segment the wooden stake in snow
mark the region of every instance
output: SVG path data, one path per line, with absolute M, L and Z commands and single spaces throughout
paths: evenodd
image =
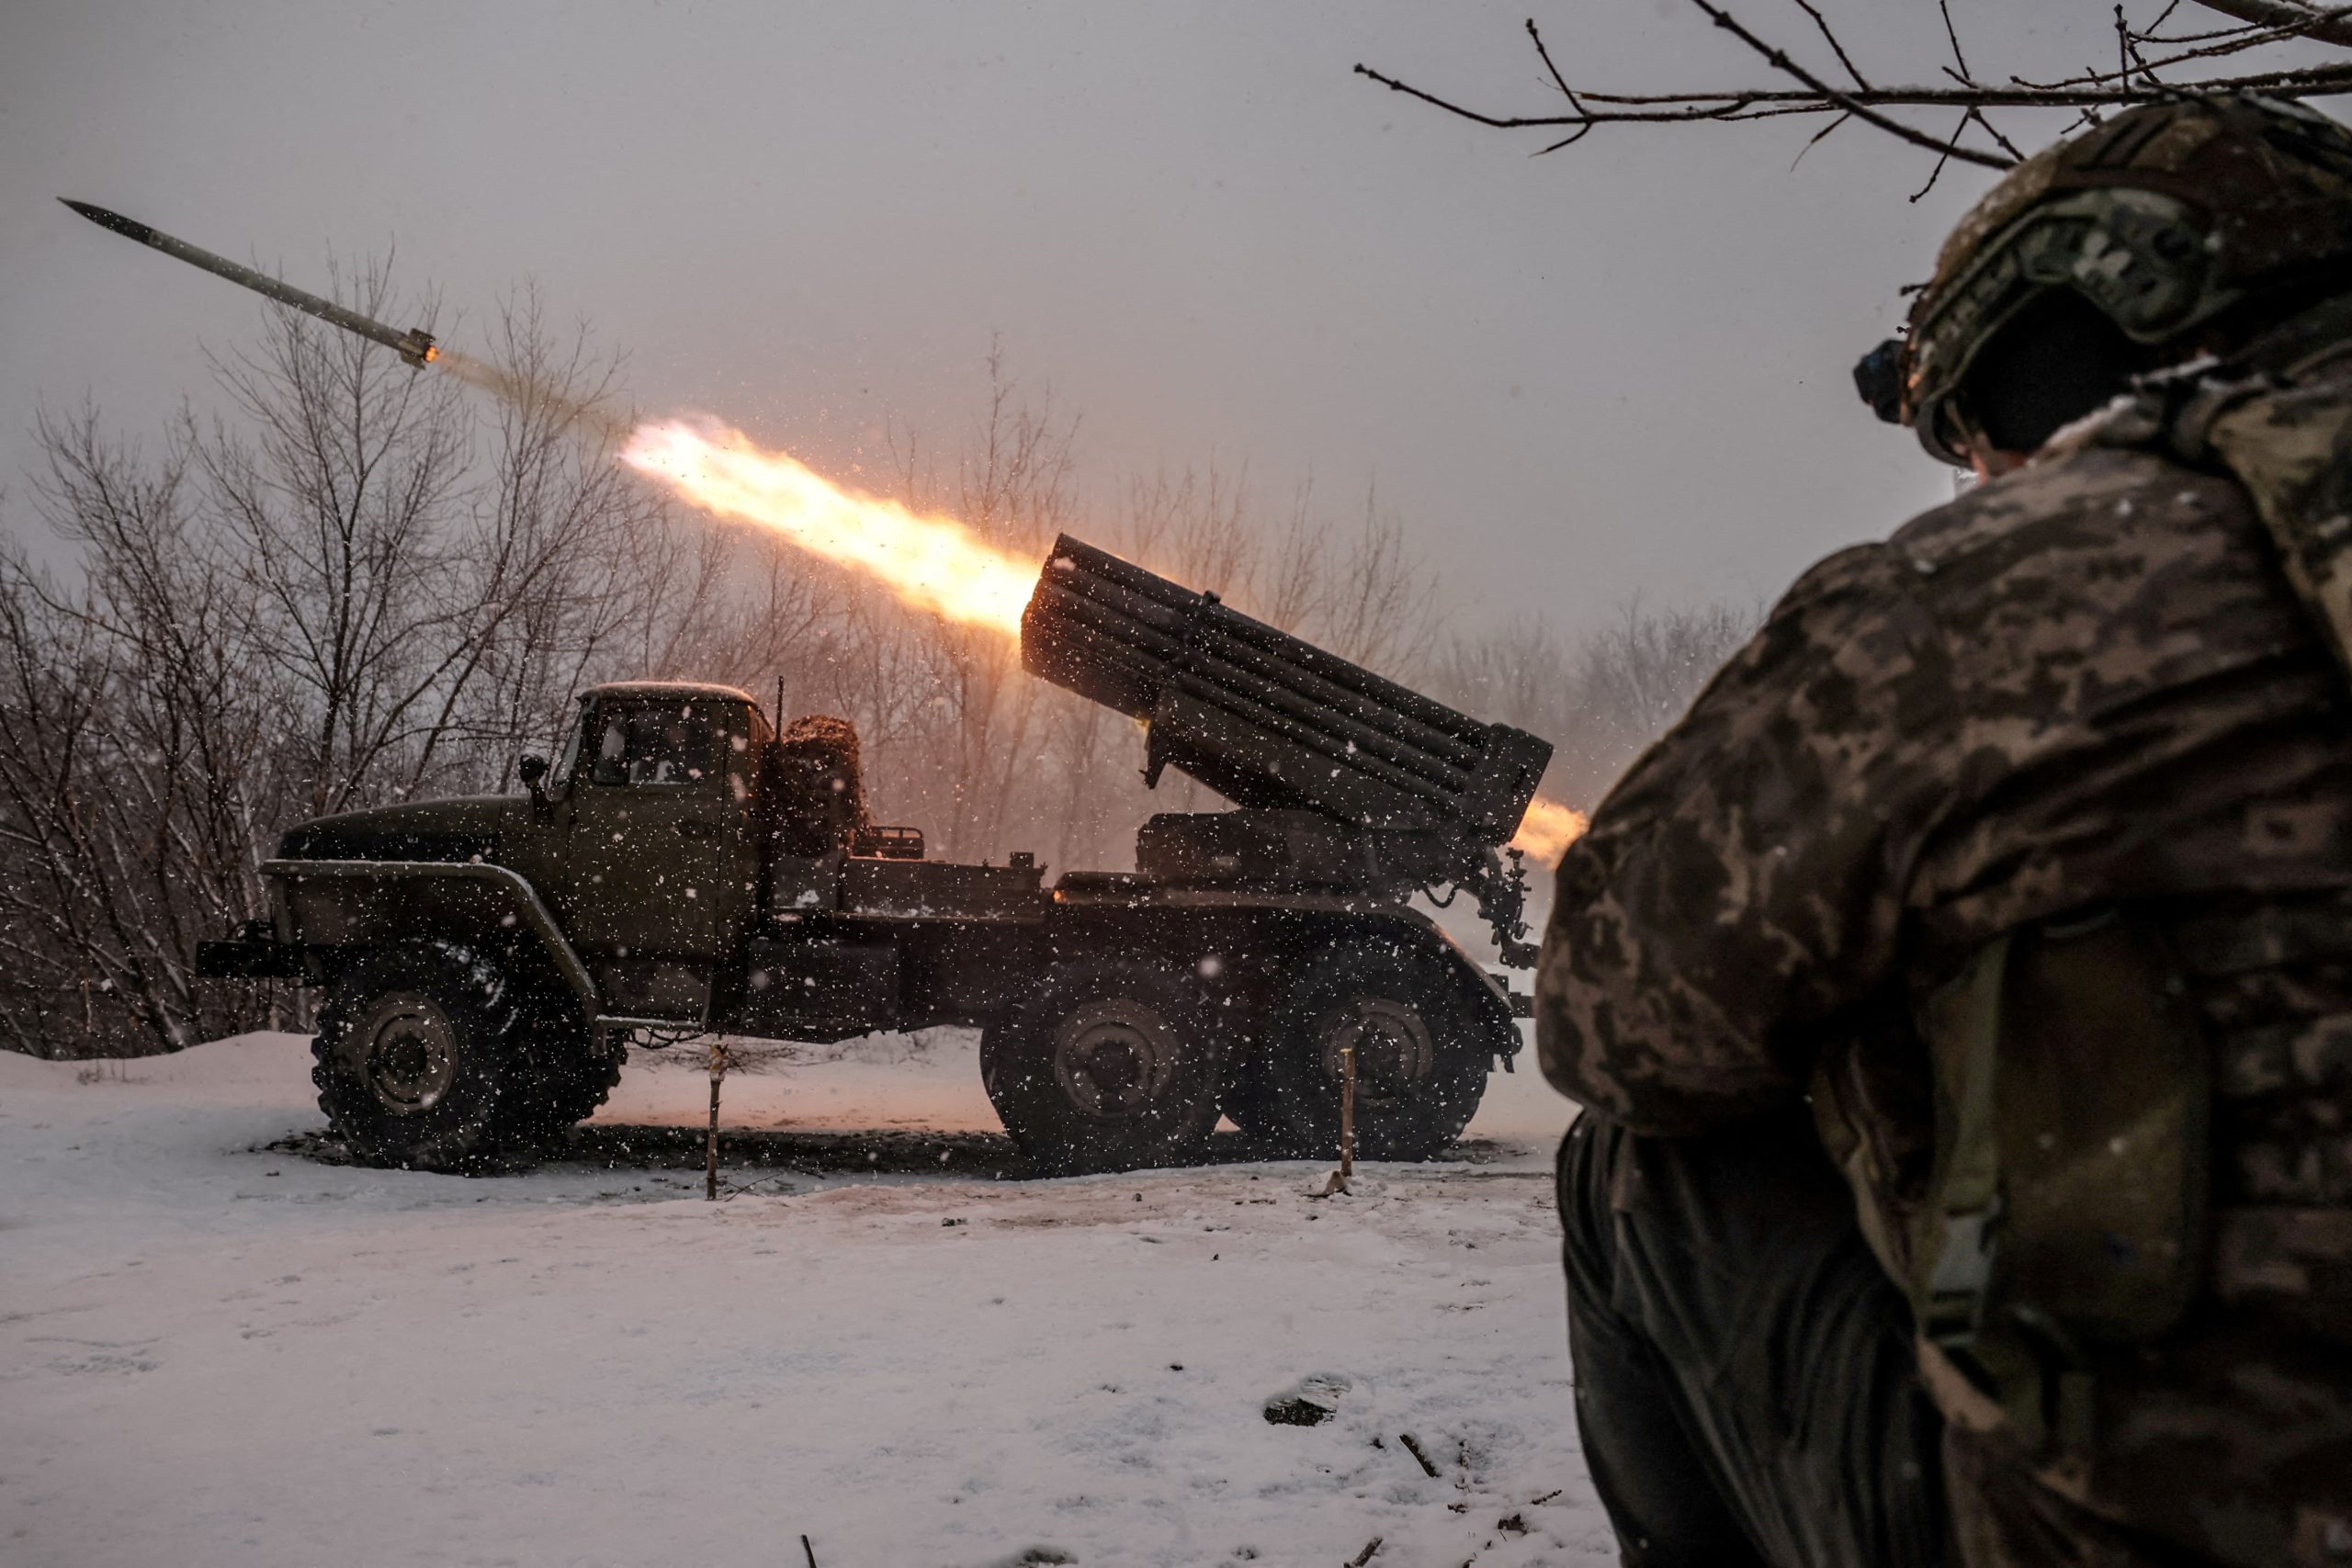
M 718 1197 L 718 1133 L 721 1084 L 728 1064 L 726 1049 L 722 1040 L 713 1036 L 708 1048 L 709 1103 L 706 1168 L 706 1201 L 716 1201 Z
M 1343 1183 L 1351 1175 L 1354 1135 L 1354 1109 L 1356 1087 L 1356 1063 L 1354 1046 L 1349 1045 L 1341 1049 L 1342 1089 L 1340 1178 Z
M 1356 1077 L 1354 1047 L 1351 1045 L 1340 1048 L 1342 1086 L 1340 1166 L 1329 1176 L 1321 1190 L 1308 1191 L 1307 1196 L 1317 1198 L 1350 1193 L 1354 1136 L 1354 1106 Z

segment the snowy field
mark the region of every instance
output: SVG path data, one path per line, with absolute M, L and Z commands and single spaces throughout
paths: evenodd
M 692 1065 L 640 1055 L 571 1162 L 480 1179 L 353 1169 L 323 1159 L 301 1037 L 260 1034 L 127 1064 L 48 1064 L 0 1052 L 0 1562 L 5 1568 L 427 1564 L 756 1565 L 834 1568 L 1035 1563 L 1508 1568 L 1613 1559 L 1574 1431 L 1547 1156 L 1569 1113 L 1531 1071 L 1497 1078 L 1460 1164 L 1362 1167 L 1355 1196 L 1309 1199 L 1328 1167 L 1255 1163 L 1062 1181 L 1020 1181 L 980 1089 L 969 1036 L 951 1033 L 921 1051 L 886 1043 L 728 1082 L 729 1198 L 705 1203 L 695 1138 L 707 1088 Z M 1263 1406 L 1311 1378 L 1338 1392 L 1321 1426 L 1270 1425 Z

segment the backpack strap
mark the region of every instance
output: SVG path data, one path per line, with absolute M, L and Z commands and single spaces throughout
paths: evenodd
M 1917 1024 L 1932 1062 L 1937 1133 L 1934 1169 L 1912 1222 L 1906 1279 L 1930 1385 L 1953 1419 L 1980 1428 L 1996 1424 L 2048 1464 L 2075 1465 L 2092 1445 L 2095 1347 L 2144 1343 L 2172 1329 L 2197 1297 L 2208 1257 L 2206 1196 L 2211 1068 L 2166 947 L 2124 910 L 2106 907 L 2075 921 L 2030 924 L 1991 940 L 1922 1008 Z
M 2000 1147 L 1996 1096 L 2005 988 L 2013 934 L 2005 932 L 1980 950 L 1963 972 L 1929 999 L 1925 1030 L 1934 1059 L 1938 1131 L 1929 1200 L 1922 1208 L 1911 1253 L 1916 1271 L 1912 1292 L 1918 1330 L 1928 1340 L 1951 1348 L 1973 1343 L 1983 1323 L 1992 1276 L 2002 1203 Z

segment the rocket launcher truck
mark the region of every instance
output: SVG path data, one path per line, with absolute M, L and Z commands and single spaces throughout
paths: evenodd
M 840 719 L 803 717 L 779 731 L 749 694 L 726 686 L 663 682 L 608 683 L 587 692 L 558 759 L 523 758 L 525 794 L 390 805 L 298 824 L 264 867 L 269 913 L 198 952 L 198 973 L 220 978 L 277 977 L 321 988 L 313 1077 L 333 1130 L 360 1160 L 453 1169 L 547 1147 L 605 1100 L 628 1049 L 710 1032 L 815 1043 L 948 1023 L 978 1026 L 984 1085 L 1009 1134 L 1041 1171 L 1118 1170 L 1199 1158 L 1222 1112 L 1268 1152 L 1329 1152 L 1339 1133 L 1346 1052 L 1354 1057 L 1356 1146 L 1368 1158 L 1438 1156 L 1471 1120 L 1494 1066 L 1510 1067 L 1526 1004 L 1409 901 L 1467 892 L 1482 909 L 1506 967 L 1529 964 L 1520 858 L 1505 850 L 1551 753 L 1533 735 L 1477 720 L 1067 536 L 1056 543 L 1023 620 L 1022 661 L 1029 671 L 1144 723 L 1147 780 L 1172 766 L 1233 803 L 1232 810 L 1154 815 L 1139 829 L 1134 872 L 1064 871 L 1049 884 L 1031 854 L 978 866 L 927 859 L 921 832 L 868 822 L 854 731 Z

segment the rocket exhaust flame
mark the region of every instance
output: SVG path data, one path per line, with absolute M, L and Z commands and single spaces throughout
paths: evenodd
M 907 603 L 956 623 L 988 627 L 1018 638 L 1021 615 L 1037 580 L 1039 565 L 993 548 L 950 518 L 920 516 L 898 502 L 867 496 L 834 484 L 786 454 L 763 450 L 741 432 L 715 423 L 696 424 L 675 419 L 640 424 L 620 454 L 624 463 L 669 482 L 684 499 L 715 515 L 757 524 L 819 557 L 874 575 Z
M 1584 833 L 1589 825 L 1588 814 L 1538 795 L 1531 802 L 1510 845 L 1544 864 L 1555 863 L 1566 848 Z

